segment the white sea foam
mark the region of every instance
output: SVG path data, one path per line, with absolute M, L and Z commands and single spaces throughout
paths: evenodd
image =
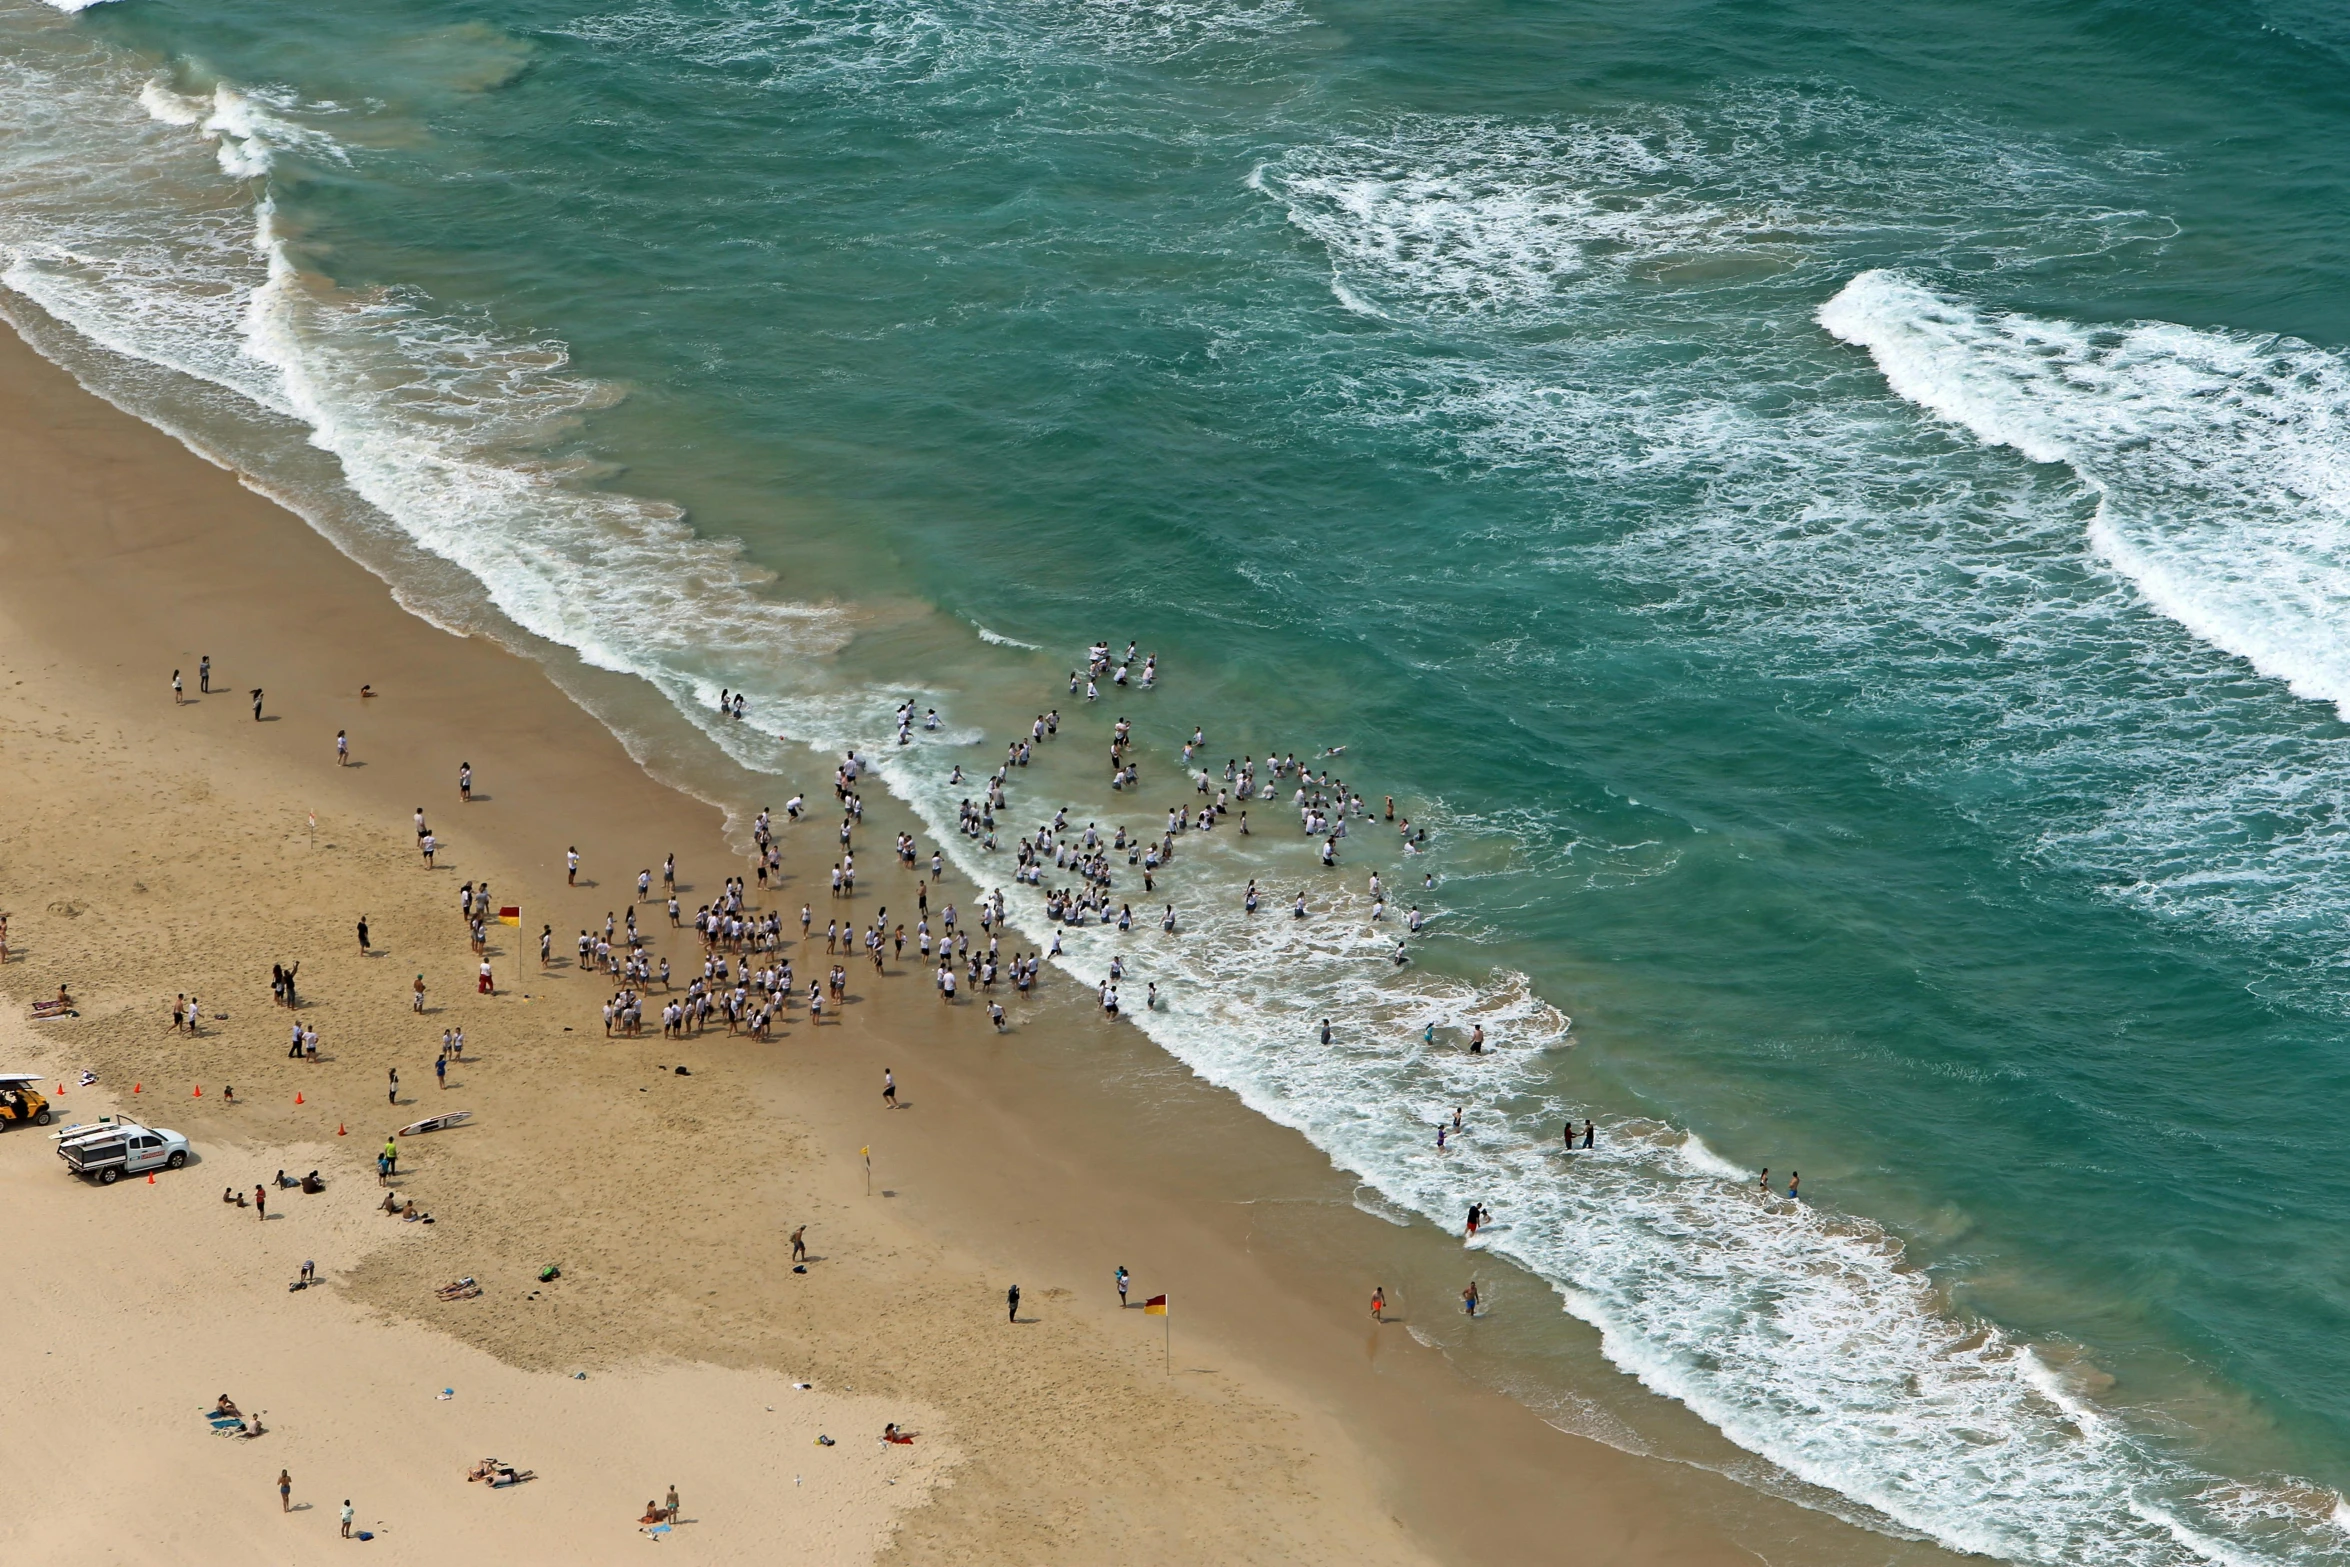
M 1897 395 L 2035 462 L 2066 464 L 2099 494 L 2089 540 L 2154 606 L 2198 636 L 2350 719 L 2350 369 L 2339 355 L 2288 338 L 2201 330 L 2159 322 L 2100 327 L 1983 310 L 1888 271 L 1859 274 L 1820 310 L 1821 324 L 1844 341 L 1867 348 Z
M 1840 245 L 1883 246 L 1892 202 L 1921 214 L 1905 242 L 1982 274 L 2126 246 L 2172 232 L 2167 220 L 2106 201 L 2097 171 L 1960 126 L 1830 99 L 1804 106 L 1765 96 L 1638 123 L 1519 127 L 1484 120 L 1428 122 L 1284 154 L 1251 177 L 1328 259 L 1334 292 L 1443 344 L 1437 354 L 1400 342 L 1391 367 L 1351 360 L 1326 393 L 1333 415 L 1427 441 L 1441 457 L 1590 482 L 1687 487 L 1610 545 L 1526 540 L 1529 569 L 1623 569 L 1672 589 L 1655 602 L 1807 676 L 1853 677 L 1855 650 L 1914 666 L 1889 688 L 1911 705 L 1947 689 L 1987 713 L 1965 733 L 2006 740 L 1999 715 L 2049 715 L 2041 764 L 2070 767 L 2149 757 L 2148 727 L 2107 735 L 2071 682 L 2090 646 L 2163 704 L 2115 592 L 2058 593 L 2062 571 L 2027 567 L 2018 535 L 2061 546 L 2091 513 L 2107 556 L 2177 577 L 2217 562 L 2176 500 L 2211 493 L 2271 524 L 2283 491 L 2319 504 L 2258 547 L 2260 583 L 2197 593 L 2247 647 L 2292 610 L 2284 641 L 2332 668 L 2335 462 L 2322 441 L 2262 475 L 2266 455 L 2331 430 L 2338 372 L 2299 347 L 2017 328 L 1960 306 L 1856 283 L 1826 320 L 1905 368 L 1895 388 L 1995 439 L 2074 465 L 2056 485 L 1951 466 L 1915 441 L 1898 406 L 1840 392 L 1846 376 L 1799 323 L 1850 271 L 1825 274 Z M 2027 1344 L 1953 1309 L 1875 1226 L 1756 1194 L 1746 1177 L 1682 1131 L 1633 1123 L 1605 1127 L 1595 1157 L 1550 1154 L 1541 1115 L 1483 1119 L 1450 1157 L 1434 1155 L 1424 1117 L 1441 1095 L 1403 1045 L 1321 1066 L 1318 1051 L 1172 1021 L 1168 1047 L 1275 1118 L 1297 1126 L 1395 1202 L 1445 1224 L 1480 1199 L 1511 1221 L 1490 1244 L 1553 1282 L 1618 1364 L 1794 1475 L 1944 1544 L 2025 1562 L 2160 1564 L 2328 1560 L 2310 1509 L 2279 1502 L 2287 1487 L 2220 1481 L 2070 1385 Z M 2182 776 L 2245 809 L 2292 786 L 2233 793 L 2257 737 L 2215 767 L 2211 724 L 2180 730 L 2191 765 L 2153 768 L 2144 796 L 2179 802 L 2151 819 L 2180 823 Z M 2188 891 L 2156 836 L 2117 807 L 2092 823 L 2105 864 L 2137 862 L 2172 900 L 2235 901 L 2241 885 Z M 2010 701 L 1984 691 L 1981 657 L 1945 675 L 1938 650 L 1987 642 L 2029 654 Z M 1667 312 L 1643 307 L 1692 275 L 1708 280 Z M 2196 425 L 2201 400 L 2219 397 L 2219 448 Z M 2122 478 L 2162 501 L 2122 518 Z M 2224 861 L 2229 851 L 2224 821 L 2192 836 Z M 2315 853 L 2294 869 L 2307 887 L 2333 857 Z M 1486 1092 L 1540 1094 L 1531 1074 Z M 1959 760 L 1901 755 L 1920 774 Z M 2279 357 L 2256 390 L 2257 349 Z
M 616 390 L 571 373 L 562 343 L 514 338 L 482 323 L 454 320 L 409 293 L 346 291 L 300 263 L 270 185 L 283 166 L 347 165 L 352 151 L 320 124 L 339 112 L 275 90 L 221 82 L 201 94 L 149 79 L 128 90 L 152 129 L 119 125 L 140 156 L 128 162 L 137 187 L 111 204 L 77 200 L 64 161 L 106 126 L 71 123 L 71 115 L 121 115 L 86 84 L 56 78 L 21 85 L 60 94 L 54 157 L 33 138 L 14 151 L 0 236 L 0 280 L 105 348 L 220 385 L 310 428 L 314 444 L 338 458 L 347 485 L 408 538 L 480 580 L 497 608 L 530 632 L 575 649 L 591 665 L 644 676 L 690 711 L 708 709 L 719 685 L 783 687 L 782 664 L 837 647 L 847 632 L 841 612 L 782 600 L 734 542 L 698 537 L 675 506 L 582 483 L 563 449 L 586 415 L 614 400 Z M 221 175 L 259 189 L 241 200 L 202 191 L 187 154 L 208 145 Z
M 2113 170 L 1940 119 L 1851 100 L 1768 91 L 1646 116 L 1528 130 L 1483 120 L 1426 121 L 1284 155 L 1255 176 L 1327 258 L 1332 283 L 1403 329 L 1335 361 L 1317 411 L 1424 447 L 1433 462 L 1561 485 L 1563 512 L 1600 490 L 1670 498 L 1599 519 L 1629 531 L 1595 539 L 1589 517 L 1521 540 L 1525 569 L 1626 577 L 1664 633 L 1684 621 L 1694 653 L 1876 716 L 1863 735 L 1890 774 L 1933 792 L 2025 853 L 2161 918 L 2191 921 L 2284 956 L 2273 983 L 2308 1004 L 2340 1009 L 2350 960 L 2337 941 L 2350 856 L 2336 825 L 2350 806 L 2350 753 L 2327 719 L 2217 698 L 2244 662 L 2330 704 L 2350 693 L 2350 641 L 2340 634 L 2341 365 L 2305 344 L 2166 327 L 2090 328 L 2000 315 L 1837 260 L 1898 246 L 1943 276 L 2002 277 L 2049 261 L 2160 243 L 2174 223 L 2112 198 Z M 1955 451 L 1815 330 L 1810 317 L 1833 295 L 1832 312 L 1971 438 Z M 1490 655 L 1511 679 L 1551 678 L 1538 647 Z M 2011 462 L 1976 439 L 2066 458 L 2059 472 Z M 2117 570 L 2082 575 L 2083 540 Z
M 1681 1158 L 1693 1173 L 1736 1182 L 1743 1182 L 1748 1174 L 1743 1167 L 1732 1163 L 1718 1154 L 1695 1133 L 1686 1133 L 1683 1138 L 1680 1149 Z
M 594 45 L 659 52 L 702 67 L 750 77 L 764 86 L 801 92 L 840 82 L 867 88 L 877 79 L 934 79 L 938 73 L 999 76 L 1007 60 L 1039 58 L 1168 60 L 1219 46 L 1278 36 L 1314 25 L 1297 0 L 1025 0 L 971 11 L 932 0 L 722 0 L 714 6 L 652 0 L 615 11 L 581 16 L 562 25 L 560 32 Z
M 1065 968 L 1088 987 L 1104 982 L 1112 954 L 1124 956 L 1126 1013 L 1180 1061 L 1276 1122 L 1299 1130 L 1364 1183 L 1356 1206 L 1452 1226 L 1471 1201 L 1486 1202 L 1503 1222 L 1482 1243 L 1551 1282 L 1567 1309 L 1598 1327 L 1609 1359 L 1799 1479 L 1862 1503 L 1894 1529 L 2019 1562 L 2175 1567 L 2190 1563 L 2308 1559 L 2281 1529 L 2267 1552 L 2237 1548 L 2207 1497 L 2215 1482 L 2166 1458 L 2067 1387 L 2025 1343 L 1950 1308 L 1891 1236 L 1866 1221 L 1755 1193 L 1745 1173 L 1678 1128 L 1622 1118 L 1603 1124 L 1592 1153 L 1558 1151 L 1560 1116 L 1588 1112 L 1550 1097 L 1541 1052 L 1567 1037 L 1568 1022 L 1517 974 L 1500 969 L 1474 979 L 1392 969 L 1354 874 L 1340 893 L 1305 851 L 1259 827 L 1245 854 L 1231 835 L 1192 835 L 1164 879 L 1185 934 L 1164 938 L 1146 906 L 1128 936 L 1099 925 L 1062 930 Z M 945 780 L 960 747 L 879 751 L 879 776 L 934 822 L 952 821 L 960 789 Z M 959 870 L 983 887 L 1003 884 L 1017 929 L 1039 945 L 1048 937 L 1038 895 L 1008 882 L 1008 861 L 947 837 Z M 1252 874 L 1270 894 L 1260 915 L 1244 914 L 1236 890 Z M 1483 1022 L 1493 1050 L 1475 1058 L 1459 1047 L 1469 1023 Z M 1466 1127 L 1439 1153 L 1433 1133 L 1457 1105 Z M 1308 887 L 1314 916 L 1299 922 L 1286 911 L 1293 885 Z M 1145 980 L 1157 982 L 1166 1007 L 1146 1015 L 1137 1001 Z M 1321 1017 L 1336 1020 L 1333 1046 L 1317 1043 Z M 1443 1030 L 1433 1050 L 1420 1037 L 1430 1021 Z
M 1414 118 L 1374 135 L 1297 148 L 1251 171 L 1248 184 L 1282 201 L 1290 221 L 1326 251 L 1337 297 L 1352 310 L 1441 321 L 1482 318 L 1514 331 L 1576 309 L 1578 299 L 1636 281 L 1644 285 L 1775 277 L 1849 237 L 1877 232 L 1888 194 L 1909 194 L 1947 210 L 2004 195 L 2022 209 L 1999 224 L 1958 227 L 1925 245 L 1980 254 L 2000 265 L 2105 250 L 2175 230 L 2167 220 L 2113 204 L 2069 161 L 1950 120 L 1909 122 L 1858 99 L 1767 90 L 1729 96 L 1695 110 L 1662 110 L 1610 120 L 1530 125 L 1490 119 Z M 1843 142 L 1870 146 L 1870 156 L 1843 160 L 1820 149 Z
M 984 626 L 975 626 L 977 633 L 982 641 L 992 645 L 1002 646 L 1031 651 L 1041 651 L 1040 646 L 998 633 Z

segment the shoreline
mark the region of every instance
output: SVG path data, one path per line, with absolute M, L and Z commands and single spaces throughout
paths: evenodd
M 1303 1139 L 1263 1121 L 1049 979 L 1004 1040 L 967 1001 L 942 1026 L 919 974 L 856 975 L 840 1022 L 790 1014 L 776 1042 L 597 1038 L 593 977 L 537 970 L 529 939 L 543 922 L 563 937 L 632 893 L 622 880 L 669 851 L 703 892 L 747 867 L 723 845 L 720 811 L 655 781 L 536 665 L 488 640 L 437 632 L 299 519 L 92 395 L 10 335 L 0 336 L 0 499 L 12 518 L 0 545 L 10 749 L 44 744 L 27 818 L 49 841 L 6 845 L 0 891 L 21 956 L 0 972 L 12 1010 L 65 974 L 90 1005 L 43 1037 L 58 1073 L 92 1063 L 111 1092 L 126 1073 L 208 1083 L 233 1070 L 245 1108 L 187 1110 L 198 1146 L 286 1141 L 369 1108 L 390 1063 L 427 1102 L 432 1033 L 461 1021 L 477 1058 L 479 1124 L 416 1175 L 439 1214 L 433 1247 L 376 1250 L 335 1283 L 362 1305 L 415 1322 L 444 1254 L 466 1248 L 507 1279 L 553 1246 L 578 1284 L 562 1316 L 470 1313 L 456 1336 L 507 1365 L 547 1372 L 655 1357 L 736 1368 L 812 1369 L 820 1386 L 882 1388 L 930 1409 L 964 1459 L 947 1485 L 900 1519 L 896 1559 L 1018 1562 L 1089 1557 L 1102 1535 L 1174 1559 L 1453 1561 L 1562 1545 L 1626 1560 L 1733 1561 L 1783 1546 L 1813 1561 L 1950 1559 L 1681 1466 L 1641 1459 L 1559 1431 L 1409 1336 L 1407 1323 L 1367 1333 L 1357 1314 L 1382 1254 L 1434 1269 L 1456 1242 L 1355 1211 L 1349 1181 Z M 525 916 L 495 958 L 505 996 L 473 997 L 454 884 L 486 876 Z M 333 1061 L 285 1064 L 261 975 L 298 958 Z M 1119 1262 L 1178 1301 L 1176 1375 L 1159 1367 L 1159 1323 L 1118 1313 L 1106 1280 Z M 173 708 L 165 678 L 207 651 L 238 691 L 261 684 L 273 722 L 255 725 L 234 696 Z M 182 975 L 230 1016 L 204 1040 L 163 1039 L 154 1021 Z M 784 903 L 816 903 L 824 838 L 787 833 Z M 414 801 L 451 826 L 443 870 L 422 872 L 401 840 Z M 828 1259 L 800 1280 L 779 1262 L 786 1213 L 808 1218 Z M 991 1333 L 1006 1283 L 1022 1282 L 1041 1352 Z M 414 1027 L 397 983 L 415 952 L 445 1013 Z M 347 954 L 353 913 L 369 913 L 391 958 Z M 895 801 L 875 800 L 866 843 L 915 825 Z M 559 854 L 575 841 L 600 887 L 564 889 Z M 889 870 L 864 897 L 911 902 L 911 879 Z M 908 1107 L 879 1110 L 882 1065 L 895 1067 Z M 476 765 L 478 803 L 456 806 L 456 761 Z M 372 1182 L 355 1120 L 346 1184 Z M 351 730 L 358 769 L 332 766 L 336 729 Z M 863 1146 L 885 1197 L 861 1198 Z M 690 939 L 663 936 L 657 951 L 697 959 Z

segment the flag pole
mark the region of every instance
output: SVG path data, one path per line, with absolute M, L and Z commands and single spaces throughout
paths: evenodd
M 1146 1314 L 1156 1314 L 1163 1318 L 1163 1356 L 1166 1374 L 1172 1375 L 1171 1342 L 1171 1315 L 1169 1311 L 1169 1299 L 1167 1295 L 1161 1294 L 1149 1298 L 1144 1304 L 1143 1309 Z
M 870 1146 L 866 1145 L 861 1150 L 865 1173 L 865 1193 L 869 1198 L 871 1194 L 871 1159 Z

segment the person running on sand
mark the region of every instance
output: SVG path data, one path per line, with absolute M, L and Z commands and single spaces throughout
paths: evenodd
M 898 1108 L 897 1091 L 892 1070 L 885 1066 L 882 1096 L 888 1109 Z

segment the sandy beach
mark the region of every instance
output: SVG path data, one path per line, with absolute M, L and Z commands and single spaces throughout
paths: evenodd
M 942 1007 L 917 964 L 851 965 L 849 1005 L 815 1025 L 795 1009 L 771 1042 L 726 1036 L 606 1038 L 597 1011 L 613 982 L 573 970 L 568 938 L 630 902 L 636 874 L 674 852 L 687 911 L 749 865 L 717 809 L 662 786 L 525 658 L 427 625 L 300 522 L 0 335 L 0 897 L 12 951 L 0 974 L 0 1069 L 46 1073 L 67 1121 L 118 1109 L 191 1138 L 191 1167 L 105 1189 L 69 1179 L 37 1132 L 0 1135 L 0 1182 L 20 1245 L 1 1294 L 17 1355 L 58 1406 L 0 1427 L 0 1458 L 29 1502 L 0 1516 L 0 1549 L 40 1562 L 313 1560 L 335 1541 L 344 1498 L 393 1559 L 422 1561 L 468 1545 L 497 1560 L 601 1561 L 644 1550 L 643 1504 L 678 1486 L 682 1521 L 663 1543 L 726 1561 L 1033 1563 L 1093 1561 L 1410 1563 L 1562 1557 L 1627 1562 L 1942 1560 L 1694 1468 L 1647 1461 L 1558 1430 L 1413 1338 L 1410 1317 L 1451 1303 L 1405 1299 L 1382 1328 L 1363 1309 L 1373 1284 L 1441 1265 L 1456 1241 L 1361 1214 L 1322 1155 L 1198 1083 L 1051 975 L 998 1037 L 975 1002 Z M 779 905 L 830 914 L 820 872 L 833 845 L 821 816 L 787 834 Z M 457 889 L 485 880 L 521 924 L 490 927 L 496 994 L 477 994 Z M 902 819 L 878 801 L 862 828 L 877 867 L 853 906 L 912 904 L 915 878 L 877 865 Z M 373 1162 L 391 1128 L 448 1108 L 472 1111 L 470 1125 L 407 1140 L 388 1183 Z M 325 1193 L 272 1192 L 266 1222 L 220 1194 L 317 1167 Z M 250 1442 L 213 1436 L 200 1414 L 224 1390 L 270 1426 Z M 637 912 L 682 976 L 701 953 L 652 903 Z M 493 1495 L 463 1473 L 493 1454 L 539 1477 Z M 1171 1316 L 1120 1309 L 1110 1275 L 1122 1263 Z M 79 1017 L 29 1024 L 28 1003 L 70 985 Z M 467 1049 L 440 1086 L 431 1068 L 442 1030 L 463 1027 Z M 300 963 L 296 1010 L 272 1004 L 270 965 Z M 295 1020 L 320 1034 L 317 1063 L 285 1058 Z M 427 870 L 409 825 L 421 805 L 441 846 Z M 380 1212 L 387 1189 L 434 1216 L 429 1227 Z M 180 993 L 204 1006 L 194 1037 L 168 1026 Z M 481 1296 L 442 1303 L 434 1286 L 470 1275 Z M 813 756 L 798 786 L 824 804 L 826 764 Z M 785 1237 L 804 1224 L 811 1258 L 794 1272 Z M 910 1447 L 879 1442 L 885 1421 L 920 1433 Z M 554 927 L 556 965 L 538 963 L 539 926 Z M 287 1289 L 306 1259 L 324 1288 Z M 280 1512 L 279 1470 L 305 1511 Z

